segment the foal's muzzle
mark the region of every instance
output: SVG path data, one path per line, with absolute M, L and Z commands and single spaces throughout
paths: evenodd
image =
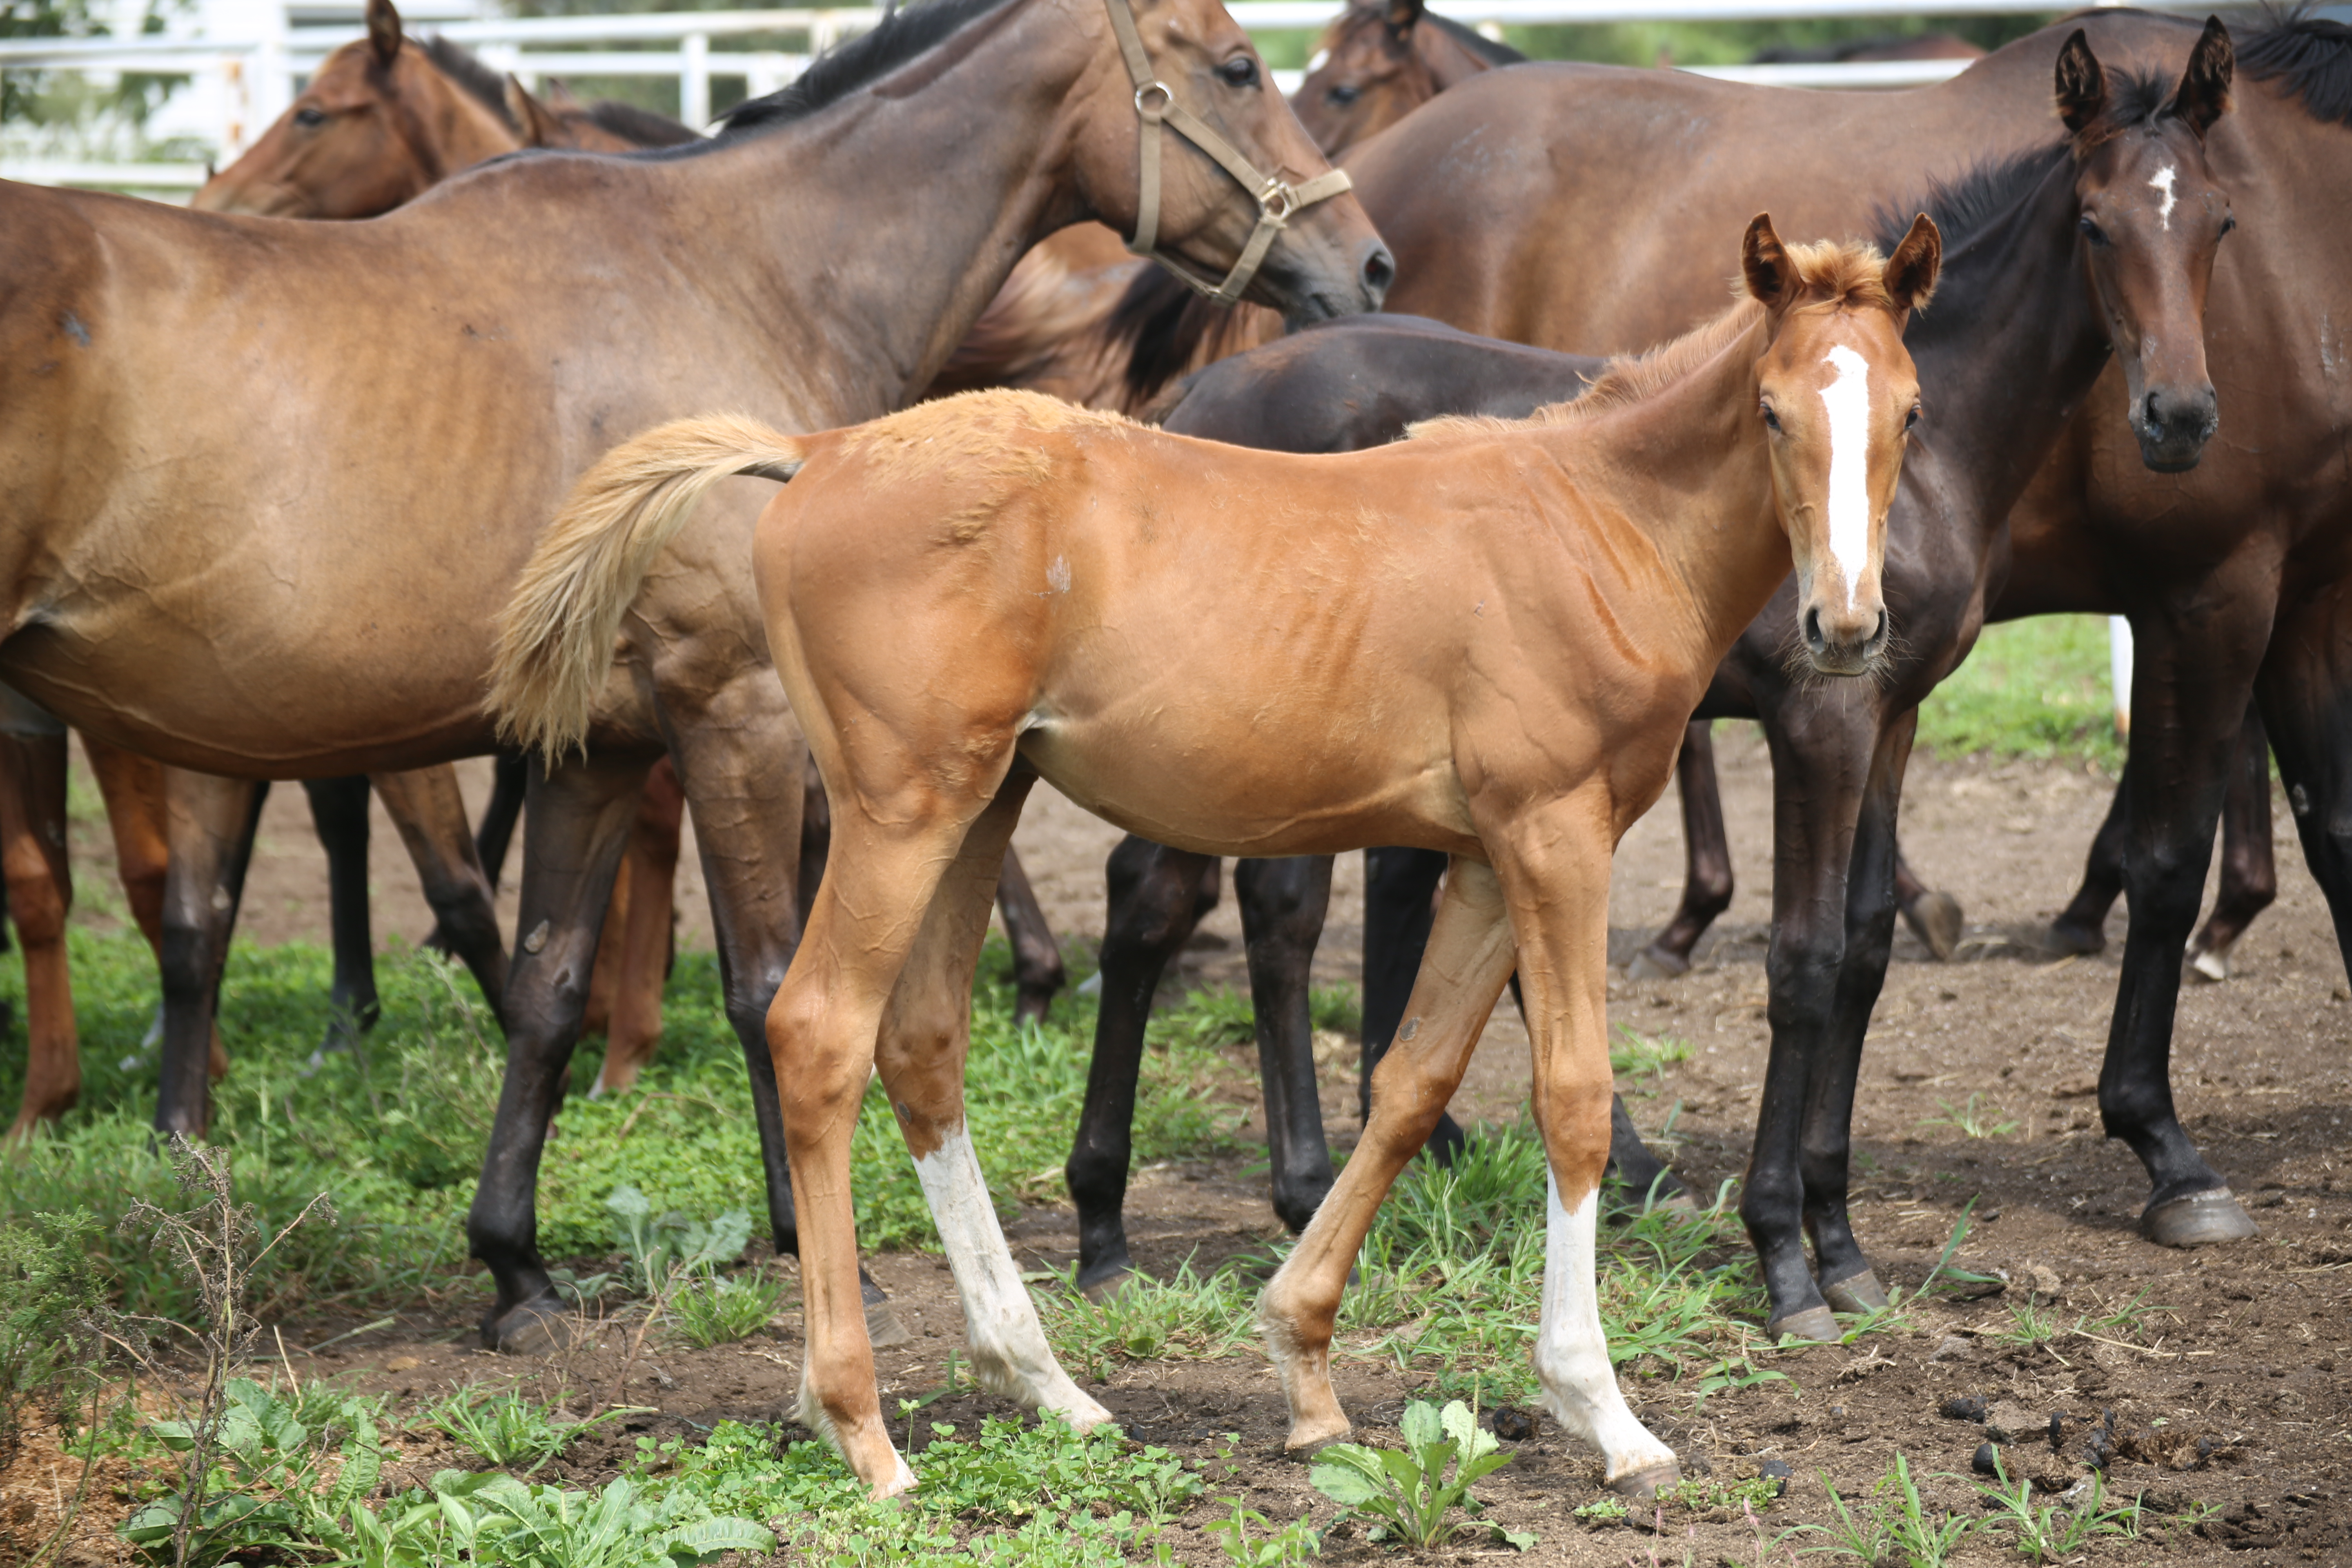
M 2148 390 L 2132 411 L 2131 424 L 2140 445 L 2145 466 L 2157 472 L 2176 473 L 2197 468 L 2206 444 L 2218 429 L 2218 399 L 2212 385 L 2207 384 L 2193 387 L 2158 387 Z
M 1888 640 L 1890 622 L 1883 606 L 1872 606 L 1841 614 L 1825 614 L 1819 605 L 1806 608 L 1800 622 L 1806 653 L 1818 674 L 1848 677 L 1864 674 L 1883 655 Z

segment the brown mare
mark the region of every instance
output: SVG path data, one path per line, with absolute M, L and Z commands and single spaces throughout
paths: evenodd
M 7 627 L 0 674 L 70 723 L 179 767 L 250 778 L 416 769 L 493 748 L 481 701 L 496 609 L 572 481 L 619 436 L 722 401 L 813 428 L 883 415 L 927 384 L 1023 250 L 1059 225 L 1096 216 L 1127 227 L 1139 219 L 1138 118 L 1110 9 L 1097 0 L 945 0 L 908 9 L 816 63 L 791 89 L 741 109 L 726 135 L 662 154 L 542 153 L 494 163 L 370 223 L 322 224 L 221 216 L 96 195 L 0 184 L 2 496 L 20 522 L 3 563 Z M 499 1286 L 487 1336 L 528 1341 L 562 1311 L 534 1248 L 534 1175 L 644 774 L 667 751 L 696 816 L 730 1016 L 747 1049 L 780 1247 L 797 1241 L 762 1016 L 793 949 L 803 742 L 764 657 L 761 616 L 742 569 L 761 489 L 745 484 L 716 497 L 645 573 L 614 680 L 597 697 L 589 754 L 532 776 L 518 946 L 505 996 L 509 1071 L 467 1235 Z M 1310 184 L 1327 166 L 1261 74 L 1246 37 L 1213 0 L 1148 0 L 1139 15 L 1147 67 L 1255 167 Z M 1388 255 L 1349 195 L 1297 209 L 1251 281 L 1250 294 L 1307 321 L 1376 304 L 1390 278 Z M 226 872 L 250 795 L 214 801 L 175 861 L 165 912 L 168 997 L 196 1008 L 219 963 L 206 907 L 235 896 Z M 1233 266 L 1270 209 L 1171 132 L 1157 217 L 1163 246 L 1205 273 Z M 194 1132 L 205 1124 L 204 1037 L 167 1028 L 159 1126 Z
M 1057 1366 L 1007 1249 L 964 1126 L 962 1084 L 972 976 L 996 865 L 1036 778 L 1129 829 L 1204 852 L 1295 856 L 1398 841 L 1445 850 L 1453 864 L 1401 1046 L 1382 1066 L 1364 1141 L 1260 1302 L 1259 1322 L 1288 1400 L 1293 1451 L 1346 1436 L 1328 1356 L 1345 1280 L 1381 1200 L 1450 1095 L 1516 962 L 1533 1035 L 1533 1101 L 1550 1163 L 1549 1239 L 1536 1363 L 1553 1415 L 1602 1452 L 1611 1486 L 1643 1498 L 1678 1477 L 1675 1458 L 1624 1406 L 1596 1310 L 1595 1194 L 1610 1142 L 1605 946 L 1609 865 L 1617 838 L 1664 789 L 1685 718 L 1722 655 L 1794 564 L 1823 675 L 1865 675 L 1885 647 L 1877 565 L 1917 395 L 1900 325 L 1934 285 L 1939 242 L 1923 216 L 1889 261 L 1862 246 L 1784 248 L 1759 216 L 1741 246 L 1748 296 L 1705 328 L 1607 376 L 1587 397 L 1529 421 L 1442 420 L 1408 443 L 1341 458 L 1294 457 L 1193 441 L 1024 393 L 972 394 L 849 430 L 794 438 L 731 416 L 680 422 L 619 447 L 590 473 L 537 552 L 506 617 L 493 702 L 520 741 L 558 752 L 573 743 L 635 577 L 614 563 L 650 554 L 722 475 L 792 480 L 761 516 L 753 562 L 772 649 L 835 803 L 835 847 L 802 949 L 768 1016 L 803 1215 L 808 1339 L 798 1409 L 878 1495 L 914 1484 L 883 1423 L 857 1295 L 848 1142 L 872 1068 L 889 1092 L 956 1276 L 981 1384 L 1087 1427 L 1110 1417 Z

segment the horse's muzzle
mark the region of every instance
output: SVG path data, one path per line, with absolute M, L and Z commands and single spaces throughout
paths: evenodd
M 2218 400 L 2213 387 L 2208 384 L 2192 388 L 2163 387 L 2148 390 L 2133 412 L 2131 423 L 2140 445 L 2144 464 L 2151 470 L 2166 473 L 2185 472 L 2199 466 L 2205 445 L 2219 428 Z

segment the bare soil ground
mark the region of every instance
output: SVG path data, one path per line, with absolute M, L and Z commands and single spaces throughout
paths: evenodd
M 1906 933 L 1871 1031 L 1857 1120 L 1857 1227 L 1890 1284 L 1917 1285 L 1972 1198 L 1978 1224 L 1959 1261 L 2008 1278 L 2003 1296 L 1918 1307 L 1906 1328 L 1771 1359 L 1789 1379 L 1694 1405 L 1671 1386 L 1630 1388 L 1637 1410 L 1700 1472 L 1737 1480 L 1778 1458 L 1798 1477 L 1766 1529 L 1828 1519 L 1822 1476 L 1851 1497 L 1907 1455 L 1932 1507 L 1976 1510 L 1963 1478 L 1986 1429 L 1937 1414 L 1948 1396 L 1981 1395 L 2000 1420 L 2042 1431 L 2059 1414 L 2062 1448 L 2027 1434 L 2009 1448 L 2011 1470 L 2063 1485 L 2082 1475 L 2084 1436 L 2105 1411 L 2122 1438 L 2112 1481 L 2170 1517 L 2204 1503 L 2222 1510 L 2198 1523 L 2092 1546 L 2089 1563 L 2352 1562 L 2352 1169 L 2351 1000 L 2324 903 L 2284 836 L 2280 900 L 2240 948 L 2236 978 L 2183 993 L 2173 1076 L 2185 1122 L 2262 1222 L 2260 1238 L 2204 1254 L 2149 1247 L 2133 1228 L 2146 1184 L 2136 1160 L 2099 1135 L 2093 1089 L 2114 995 L 2122 914 L 2106 955 L 2055 962 L 2040 950 L 2039 931 L 2069 895 L 2111 786 L 2074 767 L 1921 759 L 1913 766 L 1903 826 L 1912 862 L 1968 910 L 1969 939 L 1959 963 L 1937 963 Z M 1740 1173 L 1766 1057 L 1763 957 L 1769 921 L 1769 767 L 1751 728 L 1725 726 L 1717 739 L 1740 892 L 1682 982 L 1612 986 L 1614 1021 L 1696 1047 L 1633 1105 L 1645 1131 L 1671 1129 L 1676 1168 L 1703 1193 Z M 1206 1462 L 1235 1434 L 1229 1484 L 1270 1517 L 1294 1518 L 1311 1499 L 1303 1468 L 1281 1461 L 1282 1401 L 1269 1368 L 1255 1355 L 1123 1367 L 1095 1391 L 1136 1436 Z M 1597 1494 L 1593 1456 L 1546 1421 L 1513 1464 L 1482 1486 L 1498 1522 L 1542 1535 L 1530 1563 L 1754 1562 L 1759 1542 L 1739 1519 L 1670 1520 L 1667 1540 L 1571 1516 Z M 788 1409 L 801 1348 L 796 1324 L 710 1352 L 660 1349 L 634 1370 L 625 1396 L 660 1412 L 583 1441 L 562 1467 L 580 1483 L 612 1473 L 643 1430 L 682 1434 L 722 1416 L 774 1419 Z M 518 1375 L 599 1389 L 620 1372 L 618 1351 L 583 1349 L 559 1365 L 527 1367 L 473 1349 L 474 1301 L 455 1301 L 305 1357 L 351 1322 L 288 1324 L 296 1365 L 419 1398 L 470 1380 Z M 1147 1269 L 1214 1259 L 1279 1234 L 1246 1160 L 1147 1169 L 1130 1198 L 1135 1252 Z M 1116 835 L 1056 798 L 1038 799 L 1017 841 L 1058 928 L 1091 942 L 1103 926 L 1100 865 Z M 943 1260 L 903 1253 L 873 1260 L 915 1338 L 878 1357 L 886 1404 L 937 1387 L 962 1321 Z M 323 885 L 295 790 L 281 787 L 266 821 L 246 930 L 259 941 L 322 936 Z M 1612 889 L 1612 953 L 1622 962 L 1674 906 L 1682 857 L 1671 797 L 1627 838 Z M 2017 1309 L 2037 1301 L 2067 1324 L 2142 1293 L 2169 1311 L 2147 1346 L 2075 1338 L 2041 1348 L 2003 1342 Z M 1497 1016 L 1454 1107 L 1465 1118 L 1515 1118 L 1527 1082 L 1526 1041 L 1515 1017 Z M 1339 1388 L 1369 1439 L 1392 1443 L 1409 1384 L 1383 1364 L 1343 1359 Z M 387 826 L 375 847 L 379 930 L 416 938 L 429 922 Z M 1361 930 L 1360 858 L 1349 858 L 1318 967 L 1325 980 L 1353 980 Z M 1228 900 L 1183 963 L 1183 984 L 1240 984 L 1239 926 Z M 1068 1213 L 1040 1208 L 1009 1227 L 1025 1264 L 1058 1268 L 1075 1255 Z M 1327 1122 L 1341 1142 L 1354 1134 L 1352 1065 L 1335 1048 L 1325 1088 Z M 963 1394 L 933 1405 L 925 1418 L 970 1422 L 997 1403 Z M 1196 1508 L 1180 1554 L 1188 1563 L 1223 1560 Z M 681 895 L 686 941 L 709 941 L 698 885 Z M 1955 1562 L 2004 1561 L 1997 1538 L 1979 1536 Z M 1341 1562 L 1382 1554 L 1358 1536 L 1326 1547 Z M 419 1477 L 452 1458 L 412 1444 Z M 1981 1138 L 1954 1127 L 1973 1094 Z M 91 1537 L 81 1560 L 112 1559 L 111 1542 Z M 1447 1552 L 1458 1561 L 1504 1554 L 1484 1546 Z

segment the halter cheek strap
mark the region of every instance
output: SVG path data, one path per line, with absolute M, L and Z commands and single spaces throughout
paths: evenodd
M 1296 212 L 1352 188 L 1348 174 L 1336 168 L 1297 186 L 1256 169 L 1208 125 L 1174 100 L 1172 90 L 1155 77 L 1129 0 L 1105 0 L 1112 26 L 1135 89 L 1135 104 L 1140 121 L 1137 232 L 1126 247 L 1131 253 L 1154 259 L 1199 293 L 1222 305 L 1234 304 L 1247 287 L 1275 239 Z M 1223 284 L 1213 284 L 1157 247 L 1160 202 L 1160 131 L 1163 126 L 1188 140 L 1250 193 L 1259 205 L 1259 222 Z

